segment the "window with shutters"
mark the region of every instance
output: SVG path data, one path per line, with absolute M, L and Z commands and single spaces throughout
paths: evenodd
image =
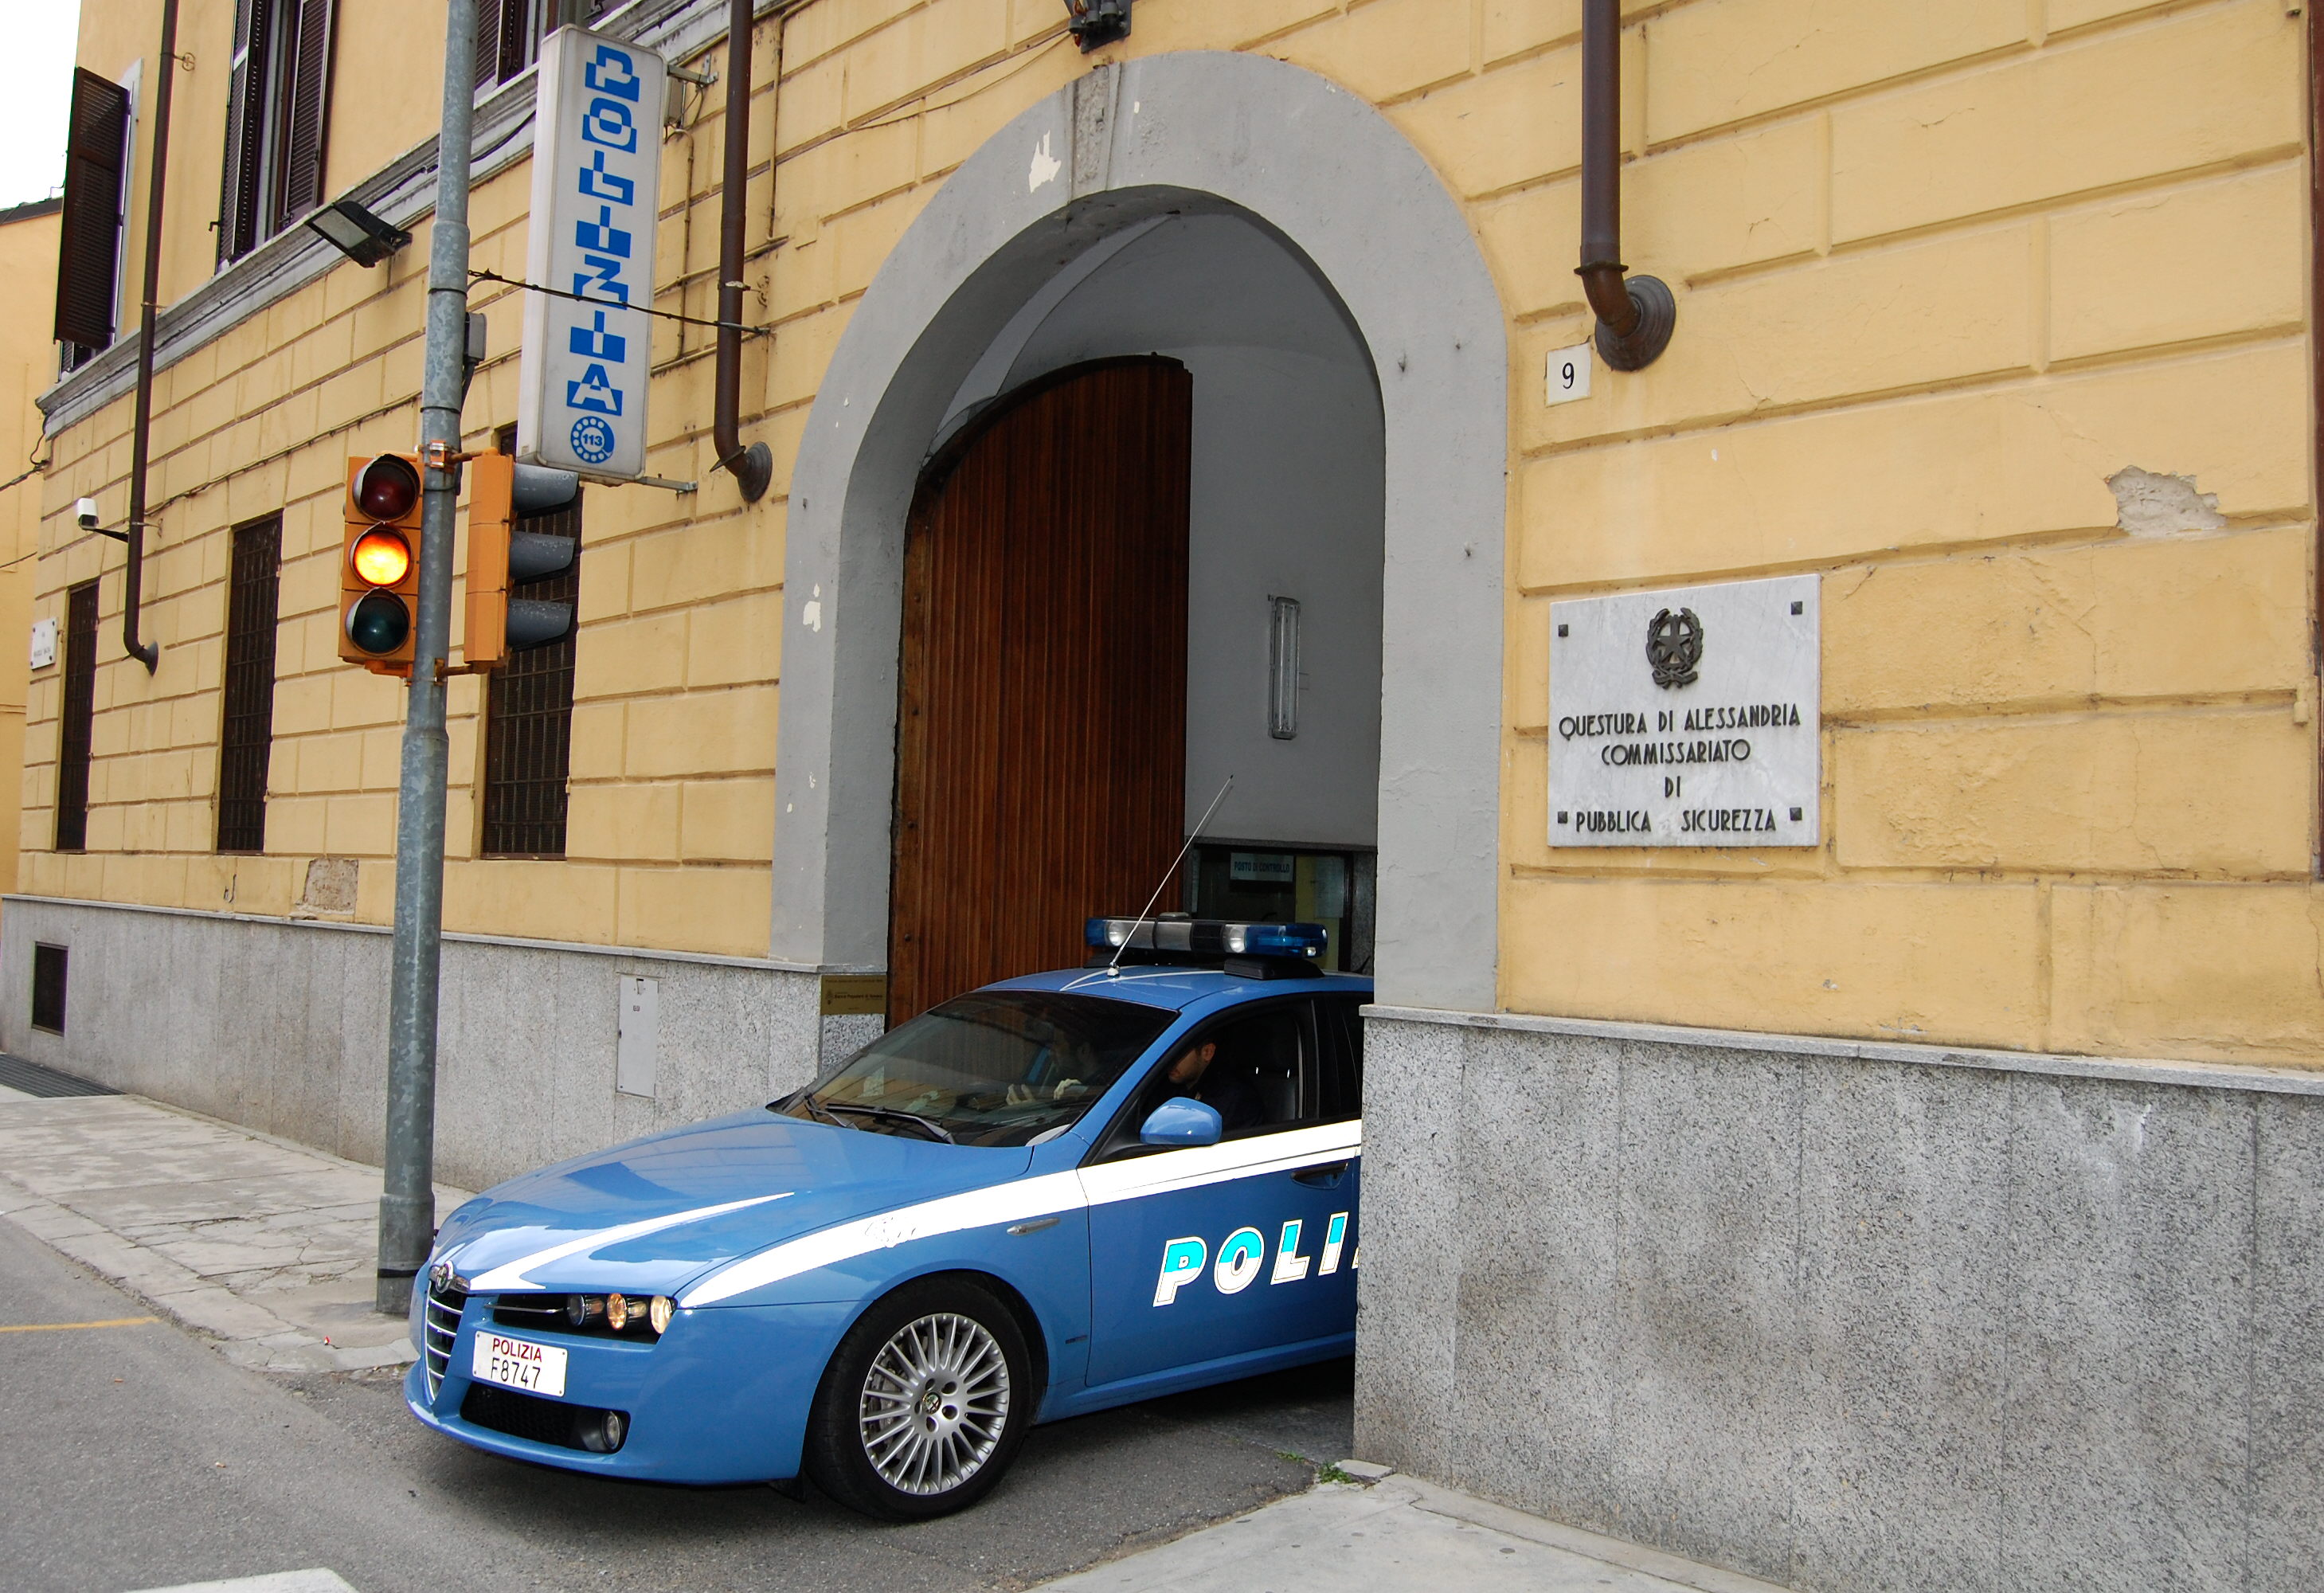
M 55 851 L 78 852 L 86 847 L 97 637 L 97 585 L 93 580 L 68 588 L 56 801 Z
M 478 89 L 492 87 L 518 75 L 538 59 L 540 41 L 557 27 L 569 23 L 587 26 L 610 8 L 603 0 L 479 0 L 475 80 Z
M 483 852 L 485 856 L 560 857 L 565 854 L 571 727 L 577 626 L 559 641 L 514 651 L 489 677 L 486 707 Z M 509 598 L 577 603 L 578 559 L 562 572 L 535 580 L 511 583 Z M 576 495 L 567 506 L 546 513 L 519 516 L 514 529 L 579 539 L 582 496 Z M 500 432 L 499 451 L 512 454 L 515 448 L 513 427 Z
M 237 0 L 218 231 L 218 259 L 222 265 L 240 257 L 318 207 L 322 201 L 336 7 L 332 0 Z
M 72 370 L 111 344 L 115 335 L 131 107 L 129 89 L 78 68 L 73 76 L 53 336 L 64 345 L 63 368 Z
M 218 802 L 216 847 L 219 852 L 261 852 L 264 850 L 266 802 L 275 675 L 281 528 L 279 516 L 235 529 L 229 580 Z

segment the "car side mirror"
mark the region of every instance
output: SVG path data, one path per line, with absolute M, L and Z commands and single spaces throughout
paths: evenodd
M 1184 1096 L 1166 1100 L 1148 1116 L 1140 1128 L 1140 1142 L 1149 1146 L 1185 1147 L 1215 1145 L 1222 1138 L 1223 1128 L 1222 1115 L 1211 1106 Z

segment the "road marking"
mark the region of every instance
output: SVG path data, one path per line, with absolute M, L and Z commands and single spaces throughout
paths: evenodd
M 356 1593 L 350 1584 L 328 1569 L 319 1568 L 238 1579 L 178 1585 L 169 1588 L 146 1589 L 143 1593 Z
M 0 1333 L 119 1328 L 156 1323 L 161 1319 L 152 1316 L 141 1316 L 133 1318 L 113 1319 L 77 1322 L 0 1325 Z

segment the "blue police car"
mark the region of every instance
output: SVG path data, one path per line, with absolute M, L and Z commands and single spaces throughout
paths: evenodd
M 964 1507 L 993 1487 L 1034 1423 L 1350 1353 L 1355 1327 L 1361 1024 L 1370 980 L 1320 972 L 1321 927 L 1165 919 L 1092 919 L 1093 967 L 1005 981 L 946 1002 L 893 1029 L 813 1085 L 769 1105 L 547 1167 L 487 1192 L 450 1214 L 415 1300 L 408 1406 L 423 1423 L 476 1447 L 539 1463 L 635 1478 L 704 1485 L 808 1476 L 834 1497 L 876 1516 L 911 1520 Z

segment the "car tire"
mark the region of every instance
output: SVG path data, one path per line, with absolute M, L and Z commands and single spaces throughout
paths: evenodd
M 804 1458 L 807 1474 L 831 1497 L 870 1516 L 896 1521 L 924 1520 L 965 1508 L 988 1494 L 1014 1459 L 1038 1404 L 1030 1358 L 1017 1316 L 991 1292 L 966 1279 L 937 1278 L 904 1285 L 872 1305 L 845 1335 L 825 1370 L 809 1423 Z

